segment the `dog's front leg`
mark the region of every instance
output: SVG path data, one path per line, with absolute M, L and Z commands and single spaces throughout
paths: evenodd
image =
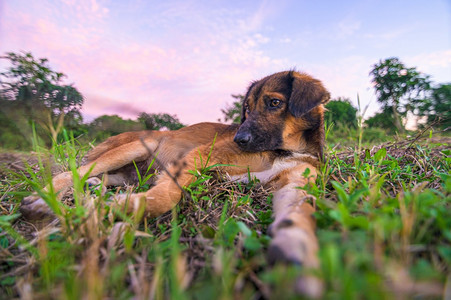
M 134 141 L 112 149 L 99 157 L 95 160 L 79 168 L 77 172 L 80 178 L 89 173 L 89 176 L 95 176 L 117 169 L 134 161 L 140 161 L 145 159 L 148 155 L 148 149 L 144 147 L 141 141 Z M 52 211 L 45 201 L 35 192 L 32 195 L 25 197 L 22 201 L 20 209 L 21 213 L 27 218 L 32 219 L 37 219 L 53 215 Z M 57 193 L 57 199 L 61 199 L 69 188 L 73 185 L 73 173 L 69 171 L 56 175 L 52 180 L 52 184 L 45 187 L 42 191 L 47 192 L 52 190 Z M 154 151 L 158 145 L 158 140 L 146 140 L 147 147 Z M 94 179 L 88 179 L 88 183 L 96 184 L 100 183 L 100 180 Z
M 309 195 L 305 191 L 297 188 L 303 186 L 316 177 L 316 169 L 309 164 L 305 163 L 287 171 L 283 172 L 277 181 L 272 183 L 276 190 L 273 194 L 273 210 L 274 220 L 269 229 L 269 233 L 273 237 L 268 252 L 269 263 L 284 262 L 291 264 L 297 264 L 309 270 L 319 269 L 319 261 L 317 256 L 318 248 L 318 243 L 315 231 L 315 221 L 312 215 L 315 210 L 309 202 L 313 197 Z M 296 284 L 296 290 L 313 298 L 317 298 L 321 296 L 322 292 L 322 281 L 313 276 L 309 275 L 297 279 Z M 305 178 L 304 174 L 307 168 L 310 168 L 309 178 Z

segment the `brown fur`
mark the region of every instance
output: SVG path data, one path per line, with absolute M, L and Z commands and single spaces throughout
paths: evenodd
M 269 230 L 274 238 L 268 251 L 270 261 L 286 261 L 300 263 L 308 267 L 317 268 L 319 263 L 316 254 L 318 246 L 315 234 L 315 223 L 311 216 L 314 209 L 307 199 L 311 198 L 305 191 L 296 188 L 314 180 L 316 176 L 316 167 L 322 154 L 322 148 L 324 143 L 323 106 L 328 100 L 329 94 L 319 81 L 305 74 L 290 71 L 273 74 L 251 84 L 243 102 L 242 125 L 227 125 L 212 123 L 201 123 L 170 132 L 146 131 L 124 133 L 110 138 L 93 149 L 87 156 L 87 163 L 79 169 L 80 176 L 84 176 L 91 169 L 90 177 L 108 174 L 104 179 L 106 185 L 117 185 L 136 181 L 134 168 L 132 162 L 136 162 L 141 168 L 146 169 L 155 154 L 158 159 L 155 169 L 166 168 L 168 172 L 176 177 L 176 181 L 163 171 L 151 189 L 142 193 L 115 196 L 115 205 L 119 208 L 135 214 L 144 206 L 144 213 L 149 216 L 158 216 L 172 209 L 181 199 L 182 193 L 180 186 L 188 186 L 195 178 L 190 171 L 200 170 L 204 161 L 210 156 L 209 165 L 219 164 L 228 166 L 217 167 L 234 178 L 245 181 L 249 171 L 265 184 L 274 188 L 274 222 Z M 31 216 L 50 212 L 44 202 L 35 194 L 24 199 L 21 210 L 25 214 Z M 321 289 L 321 283 L 313 277 L 303 277 L 295 287 L 311 296 L 319 296 Z M 72 184 L 72 174 L 68 172 L 57 175 L 53 180 L 53 186 L 61 197 Z M 307 168 L 310 169 L 310 178 L 303 177 Z M 215 135 L 217 140 L 212 148 Z

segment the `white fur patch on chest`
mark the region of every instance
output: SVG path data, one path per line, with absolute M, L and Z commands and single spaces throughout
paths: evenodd
M 236 181 L 247 183 L 249 182 L 249 179 L 257 178 L 262 184 L 264 184 L 270 181 L 281 172 L 285 170 L 290 169 L 294 167 L 304 160 L 301 158 L 316 158 L 311 155 L 305 154 L 294 153 L 291 157 L 275 159 L 272 165 L 269 169 L 263 171 L 246 173 L 239 175 L 230 176 L 231 180 Z

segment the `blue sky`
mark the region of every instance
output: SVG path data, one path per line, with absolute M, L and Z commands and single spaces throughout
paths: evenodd
M 82 113 L 88 121 L 101 114 L 118 114 L 126 118 L 135 118 L 140 111 L 152 113 L 163 112 L 175 114 L 186 124 L 204 121 L 215 121 L 221 116 L 220 109 L 232 101 L 231 94 L 244 93 L 250 82 L 275 72 L 293 68 L 310 74 L 323 81 L 333 97 L 348 97 L 355 105 L 358 93 L 363 105 L 369 105 L 367 116 L 373 114 L 378 108 L 368 74 L 372 66 L 381 59 L 397 56 L 407 65 L 432 76 L 432 80 L 438 83 L 451 82 L 451 7 L 449 2 L 436 0 L 422 1 L 300 1 L 290 0 L 268 1 L 116 1 L 76 0 L 0 1 L 0 53 L 11 51 L 31 51 L 35 56 L 48 58 L 52 67 L 68 75 L 67 82 L 74 83 L 86 98 Z M 0 66 L 5 67 L 4 60 Z

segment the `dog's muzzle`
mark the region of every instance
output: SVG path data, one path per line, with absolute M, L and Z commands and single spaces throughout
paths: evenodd
M 252 135 L 248 132 L 239 132 L 241 131 L 237 132 L 234 138 L 234 142 L 237 143 L 240 148 L 247 148 L 252 139 Z

